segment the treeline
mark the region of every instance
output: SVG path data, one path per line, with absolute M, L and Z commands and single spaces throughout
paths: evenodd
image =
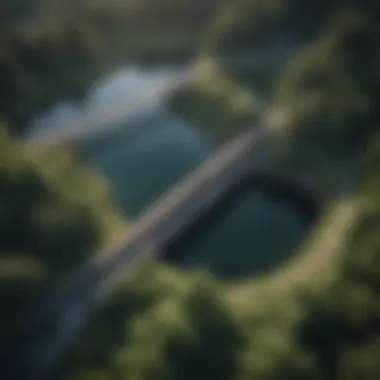
M 216 16 L 210 28 L 208 38 L 205 38 L 202 45 L 204 54 L 210 51 L 215 53 L 225 50 L 247 48 L 254 45 L 270 42 L 273 36 L 297 36 L 304 41 L 317 37 L 321 29 L 338 13 L 343 10 L 364 11 L 379 16 L 380 9 L 377 0 L 315 0 L 306 1 L 298 0 L 270 0 L 263 2 L 252 0 L 237 0 L 233 2 L 225 2 L 224 6 Z
M 329 144 L 329 152 L 346 150 L 350 154 L 352 149 L 359 149 L 376 132 L 377 108 L 379 97 L 379 34 L 377 6 L 374 2 L 338 2 L 331 3 L 321 19 L 315 26 L 320 32 L 307 43 L 302 44 L 285 64 L 280 60 L 277 65 L 268 65 L 264 61 L 261 67 L 253 66 L 238 74 L 226 72 L 219 73 L 215 70 L 191 88 L 185 90 L 173 97 L 171 104 L 174 110 L 200 124 L 217 137 L 229 136 L 224 130 L 238 131 L 237 126 L 253 125 L 259 113 L 254 100 L 237 102 L 239 95 L 251 91 L 251 86 L 271 104 L 274 103 L 290 111 L 289 120 L 289 138 L 299 140 L 298 147 L 304 147 L 305 156 L 312 157 L 310 142 L 317 156 L 321 145 L 316 144 L 317 140 L 322 144 Z M 270 2 L 266 3 L 247 1 L 242 6 L 230 5 L 233 19 L 238 24 L 220 24 L 217 36 L 210 37 L 210 45 L 200 56 L 200 65 L 205 57 L 216 60 L 218 52 L 223 51 L 224 35 L 229 39 L 244 22 L 244 18 L 255 18 L 258 11 L 256 8 L 269 7 Z M 254 47 L 256 42 L 245 28 L 243 32 L 247 39 L 246 49 Z M 301 18 L 306 23 L 313 24 L 306 11 Z M 284 22 L 280 27 L 285 32 L 292 24 Z M 209 35 L 215 34 L 217 29 L 213 26 Z M 266 38 L 259 37 L 260 42 L 265 44 Z M 293 10 L 291 1 L 288 11 Z M 251 19 L 250 24 L 257 25 Z M 218 134 L 218 125 L 222 126 Z
M 91 32 L 84 27 L 73 23 L 61 25 L 56 25 L 35 31 L 25 30 L 3 32 L 0 36 L 0 117 L 12 127 L 11 132 L 18 135 L 22 132 L 26 122 L 33 116 L 47 108 L 53 101 L 68 99 L 74 99 L 83 95 L 90 81 L 94 80 L 99 71 L 91 38 Z
M 380 16 L 380 8 L 377 0 L 332 0 L 312 1 L 292 0 L 271 0 L 263 2 L 252 0 L 239 0 L 232 2 L 225 2 L 211 24 L 208 32 L 202 40 L 198 54 L 200 59 L 211 58 L 244 52 L 259 51 L 268 46 L 278 47 L 278 51 L 284 50 L 285 54 L 279 53 L 269 60 L 262 59 L 262 64 L 252 64 L 239 72 L 227 70 L 227 74 L 241 85 L 250 85 L 266 95 L 270 95 L 275 89 L 282 74 L 284 58 L 294 52 L 295 48 L 301 48 L 311 42 L 320 38 L 320 31 L 333 22 L 336 17 L 342 12 L 363 13 L 370 16 L 372 22 L 376 22 Z
M 114 1 L 99 1 L 93 4 L 89 3 L 88 8 L 98 13 L 101 18 L 101 15 L 110 17 L 120 21 L 121 18 L 127 21 L 126 28 L 132 31 L 143 28 L 147 30 L 155 30 L 159 32 L 163 30 L 179 30 L 185 27 L 194 30 L 198 27 L 205 28 L 211 20 L 215 13 L 223 2 L 222 0 L 191 1 L 187 0 L 158 0 L 154 1 L 150 0 L 144 0 L 136 2 L 122 1 Z
M 299 164 L 311 166 L 320 159 L 323 152 L 325 162 L 331 162 L 356 160 L 362 155 L 364 150 L 378 132 L 380 115 L 378 106 L 380 99 L 380 29 L 376 18 L 370 13 L 343 12 L 336 17 L 334 22 L 328 24 L 317 41 L 311 43 L 309 48 L 302 50 L 291 59 L 284 69 L 273 96 L 273 102 L 280 108 L 285 109 L 287 114 L 282 141 L 287 141 L 289 167 Z
M 98 76 L 124 61 L 140 61 L 144 63 L 154 62 L 158 60 L 189 59 L 194 52 L 208 20 L 197 20 L 197 26 L 184 22 L 188 14 L 180 7 L 173 13 L 154 11 L 154 20 L 161 20 L 159 29 L 151 27 L 149 17 L 155 4 L 147 5 L 138 9 L 119 2 L 70 2 L 57 0 L 53 3 L 41 1 L 35 7 L 36 17 L 30 17 L 30 21 L 20 25 L 11 22 L 0 29 L 0 117 L 12 128 L 11 133 L 21 134 L 26 123 L 31 117 L 44 110 L 55 101 L 80 99 Z M 205 8 L 199 4 L 193 8 L 189 2 L 190 9 Z M 210 4 L 209 14 L 216 5 Z

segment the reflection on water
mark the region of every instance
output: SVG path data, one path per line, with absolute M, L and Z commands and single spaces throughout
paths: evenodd
M 107 142 L 103 144 L 102 149 L 89 149 L 94 146 L 105 136 L 89 138 L 85 144 L 90 165 L 107 177 L 113 186 L 113 197 L 119 209 L 131 216 L 135 216 L 145 208 L 169 187 L 198 165 L 215 149 L 216 145 L 195 127 L 170 113 L 163 100 L 158 99 L 147 105 L 131 118 L 127 114 L 122 123 L 126 130 L 123 134 L 108 131 Z M 192 267 L 202 265 L 211 266 L 215 272 L 222 274 L 239 274 L 268 267 L 293 249 L 306 232 L 306 228 L 301 219 L 289 205 L 268 198 L 261 192 L 253 189 L 244 194 L 209 226 L 204 228 L 196 238 L 181 247 L 181 264 Z M 150 88 L 169 81 L 176 70 L 170 69 L 160 69 L 147 71 L 129 66 L 96 83 L 82 104 L 58 105 L 45 115 L 33 122 L 33 134 L 43 133 L 50 128 L 62 128 L 67 122 L 101 107 L 106 106 L 122 97 L 135 97 Z
M 284 199 L 270 197 L 262 189 L 245 187 L 236 198 L 215 215 L 209 218 L 196 233 L 186 239 L 175 247 L 176 251 L 172 253 L 174 257 L 178 254 L 178 259 L 181 266 L 195 268 L 203 266 L 210 268 L 215 273 L 224 277 L 235 278 L 268 270 L 280 263 L 294 250 L 306 234 L 308 227 L 297 211 Z
M 101 113 L 102 109 L 106 110 L 116 102 L 122 100 L 125 104 L 126 114 L 119 116 L 124 116 L 125 120 L 129 124 L 132 122 L 138 123 L 144 118 L 160 110 L 162 106 L 162 100 L 158 98 L 149 100 L 149 105 L 142 108 L 137 107 L 135 111 L 131 114 L 128 108 L 128 104 L 133 104 L 136 99 L 140 99 L 156 88 L 160 88 L 164 84 L 169 82 L 182 69 L 175 67 L 164 67 L 156 69 L 153 72 L 142 69 L 134 65 L 129 65 L 124 68 L 116 71 L 110 76 L 99 78 L 97 82 L 91 87 L 83 101 L 78 103 L 63 101 L 58 103 L 47 112 L 34 118 L 27 129 L 32 137 L 42 136 L 53 130 L 56 131 L 63 130 L 71 126 L 80 119 L 84 119 L 88 116 L 95 113 Z

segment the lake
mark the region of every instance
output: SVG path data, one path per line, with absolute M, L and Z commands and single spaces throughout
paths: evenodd
M 95 133 L 84 140 L 83 144 L 89 164 L 109 180 L 113 188 L 112 196 L 117 208 L 129 218 L 135 217 L 167 189 L 196 167 L 218 147 L 215 141 L 194 125 L 174 114 L 168 107 L 164 99 L 153 99 L 150 103 L 145 105 L 134 114 L 127 114 L 100 134 Z M 250 274 L 269 270 L 290 256 L 306 235 L 309 227 L 302 217 L 288 201 L 271 196 L 261 189 L 252 187 L 244 190 L 240 196 L 212 218 L 190 239 L 184 239 L 183 244 L 177 245 L 176 264 L 185 267 L 206 267 L 219 276 L 226 278 L 238 278 Z M 132 100 L 142 94 L 153 86 L 158 86 L 168 81 L 178 72 L 178 68 L 170 67 L 143 68 L 130 64 L 102 78 L 91 88 L 87 96 L 80 104 L 60 103 L 31 123 L 31 129 L 34 136 L 43 135 L 53 129 L 59 130 L 81 117 L 107 106 L 121 99 Z

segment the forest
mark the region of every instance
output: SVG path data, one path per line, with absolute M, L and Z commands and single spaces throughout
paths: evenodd
M 181 2 L 175 8 L 169 1 L 142 2 L 141 23 L 133 23 L 134 14 L 128 7 L 128 1 L 74 1 L 70 12 L 61 12 L 62 2 L 25 1 L 10 3 L 6 16 L 9 21 L 0 30 L 0 292 L 0 344 L 5 344 L 16 334 L 28 314 L 45 294 L 96 252 L 119 236 L 130 222 L 112 202 L 108 182 L 88 167 L 85 159 L 72 146 L 44 152 L 30 152 L 22 142 L 28 121 L 59 99 L 80 99 L 99 75 L 125 61 L 153 62 L 193 57 L 194 65 L 214 60 L 238 47 L 253 49 L 285 31 L 302 37 L 302 42 L 285 62 L 271 67 L 255 67 L 240 75 L 217 69 L 186 91 L 178 93 L 169 103 L 174 112 L 195 122 L 222 142 L 257 121 L 267 108 L 280 108 L 287 115 L 272 142 L 278 173 L 306 172 L 312 168 L 317 171 L 324 196 L 323 214 L 307 240 L 293 259 L 268 273 L 231 283 L 215 276 L 207 269 L 196 271 L 183 270 L 163 261 L 146 264 L 137 270 L 132 278 L 120 278 L 94 311 L 83 332 L 50 375 L 51 380 L 182 380 L 357 379 L 374 380 L 380 378 L 380 281 L 380 41 L 379 6 L 377 0 L 291 1 L 272 0 L 264 2 L 252 0 Z M 254 82 L 267 94 L 264 106 L 256 102 L 249 89 Z M 152 11 L 159 13 L 160 6 L 173 10 L 152 21 Z M 348 179 L 347 194 L 336 193 L 342 181 Z M 189 19 L 189 9 L 204 16 Z M 347 178 L 341 174 L 347 169 Z

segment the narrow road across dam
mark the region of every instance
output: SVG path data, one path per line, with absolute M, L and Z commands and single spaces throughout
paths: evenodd
M 65 348 L 77 335 L 78 330 L 85 321 L 109 282 L 122 270 L 132 271 L 139 262 L 160 256 L 165 248 L 175 241 L 211 209 L 228 197 L 247 175 L 257 172 L 270 171 L 272 165 L 269 144 L 271 136 L 270 128 L 263 126 L 248 129 L 224 145 L 219 151 L 212 155 L 198 168 L 170 189 L 143 213 L 133 225 L 128 227 L 124 237 L 108 248 L 97 253 L 89 263 L 80 268 L 43 302 L 40 309 L 29 319 L 24 331 L 8 346 L 2 352 L 0 358 L 0 378 L 11 380 L 41 380 L 48 373 Z M 49 135 L 44 138 L 25 142 L 29 148 L 40 150 L 48 149 L 75 141 L 100 130 L 112 119 L 125 114 L 125 100 L 108 109 L 106 113 L 102 111 L 86 120 L 82 120 L 61 133 Z M 183 74 L 173 77 L 173 81 L 160 88 L 156 88 L 128 107 L 131 112 L 148 103 L 154 98 L 169 96 L 178 89 L 195 81 L 195 73 L 189 71 Z
M 232 141 L 230 141 L 196 170 L 168 191 L 150 207 L 141 216 L 126 232 L 125 237 L 111 247 L 96 254 L 91 262 L 81 268 L 44 302 L 42 307 L 13 346 L 7 348 L 0 369 L 1 378 L 12 380 L 37 380 L 42 378 L 55 362 L 68 342 L 76 336 L 77 330 L 86 319 L 92 308 L 100 296 L 109 279 L 120 270 L 127 267 L 131 270 L 136 261 L 159 255 L 163 248 L 175 239 L 200 218 L 212 207 L 228 195 L 247 173 L 270 169 L 268 151 L 269 134 L 267 128 L 248 129 Z

